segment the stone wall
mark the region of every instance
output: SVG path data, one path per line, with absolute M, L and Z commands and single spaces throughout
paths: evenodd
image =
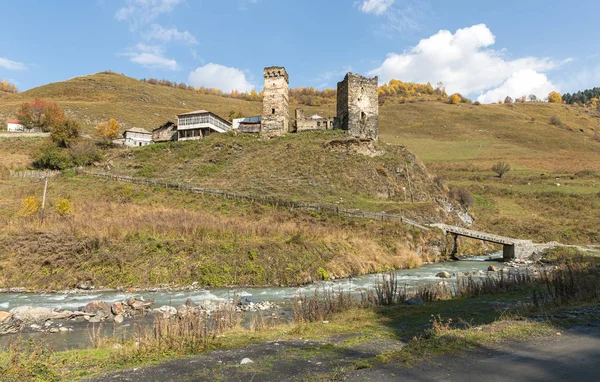
M 289 102 L 288 94 L 289 78 L 285 68 L 281 67 L 269 67 L 264 69 L 264 87 L 263 110 L 261 129 L 261 135 L 270 136 L 278 136 L 286 133 L 290 131 L 288 106 Z
M 298 132 L 318 130 L 326 130 L 333 129 L 333 119 L 321 117 L 323 118 L 305 117 L 303 109 L 296 109 L 295 114 L 296 118 L 295 127 L 295 131 Z
M 335 122 L 336 128 L 348 131 L 349 137 L 377 140 L 378 136 L 378 77 L 368 78 L 356 74 L 348 73 L 343 81 L 339 82 L 337 88 L 337 117 Z

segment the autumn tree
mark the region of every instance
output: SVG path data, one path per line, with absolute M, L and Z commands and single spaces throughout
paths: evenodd
M 530 94 L 529 96 L 529 100 L 532 102 L 536 102 L 537 100 L 537 96 L 534 94 Z
M 551 103 L 562 103 L 562 98 L 561 94 L 555 91 L 553 91 L 549 93 L 548 98 L 548 102 Z
M 96 128 L 96 135 L 100 137 L 104 145 L 108 145 L 112 144 L 113 140 L 117 139 L 119 134 L 120 126 L 118 122 L 114 119 L 110 119 L 109 121 L 100 123 Z
M 491 169 L 497 174 L 500 179 L 503 175 L 511 169 L 509 164 L 503 161 L 500 161 L 493 165 Z
M 513 101 L 513 99 L 509 96 L 507 96 L 504 100 L 504 104 L 511 104 Z
M 53 102 L 50 102 L 36 98 L 36 99 L 28 103 L 22 103 L 17 111 L 17 117 L 21 122 L 21 123 L 26 129 L 39 128 L 45 132 L 51 131 L 53 127 L 59 126 L 65 123 L 67 119 L 62 109 Z
M 76 141 L 80 134 L 81 129 L 80 124 L 73 120 L 69 119 L 59 125 L 53 126 L 52 128 L 50 137 L 53 142 L 60 147 L 66 148 L 70 147 L 71 144 Z
M 462 101 L 462 97 L 457 93 L 454 93 L 450 98 L 450 103 L 453 104 L 458 104 Z
M 16 93 L 19 91 L 18 90 L 14 84 L 7 82 L 6 78 L 5 80 L 4 78 L 0 83 L 0 91 L 11 93 Z

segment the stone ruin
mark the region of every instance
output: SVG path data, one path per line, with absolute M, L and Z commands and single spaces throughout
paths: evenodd
M 337 86 L 337 116 L 335 120 L 335 128 L 341 129 L 347 131 L 349 136 L 354 138 L 369 139 L 374 141 L 378 140 L 378 77 L 368 78 L 352 73 L 348 73 L 343 81 L 339 82 Z
M 288 92 L 289 84 L 289 77 L 284 67 L 273 66 L 264 69 L 264 86 L 263 109 L 261 128 L 261 135 L 270 137 L 282 135 L 290 131 L 288 106 L 289 104 Z
M 302 109 L 296 109 L 296 123 L 292 126 L 289 121 L 289 77 L 285 67 L 273 66 L 264 69 L 264 86 L 263 109 L 260 131 L 261 135 L 269 137 L 279 136 L 289 132 L 298 132 L 310 130 L 324 130 L 333 128 L 347 131 L 348 137 L 374 141 L 378 140 L 378 77 L 367 78 L 357 74 L 348 73 L 343 80 L 337 84 L 337 116 L 333 122 L 329 119 L 315 116 L 311 117 L 305 117 Z

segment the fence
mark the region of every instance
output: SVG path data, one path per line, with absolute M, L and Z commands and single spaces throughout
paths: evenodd
M 256 196 L 229 192 L 202 187 L 191 187 L 191 186 L 150 179 L 139 178 L 101 173 L 83 170 L 78 170 L 79 173 L 86 174 L 92 176 L 123 182 L 147 185 L 156 187 L 160 187 L 198 194 L 214 196 L 228 199 L 237 200 L 249 201 L 281 207 L 326 213 L 331 215 L 370 219 L 373 220 L 384 220 L 395 221 L 407 224 L 423 230 L 429 230 L 429 228 L 420 224 L 416 221 L 396 214 L 369 212 L 360 210 L 340 208 L 339 206 L 329 205 L 311 204 L 286 200 L 265 196 Z
M 61 171 L 55 170 L 44 171 L 36 170 L 24 170 L 18 171 L 10 170 L 10 177 L 31 178 L 39 179 L 43 179 L 47 176 L 49 177 L 53 177 L 61 174 Z

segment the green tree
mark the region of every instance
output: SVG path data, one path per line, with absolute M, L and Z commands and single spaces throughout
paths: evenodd
M 59 125 L 53 127 L 51 131 L 51 140 L 55 143 L 60 147 L 67 148 L 74 142 L 75 142 L 80 135 L 81 128 L 78 122 L 68 119 L 63 123 Z
M 495 164 L 491 168 L 498 176 L 500 178 L 507 172 L 511 169 L 509 164 L 503 161 L 500 161 Z

